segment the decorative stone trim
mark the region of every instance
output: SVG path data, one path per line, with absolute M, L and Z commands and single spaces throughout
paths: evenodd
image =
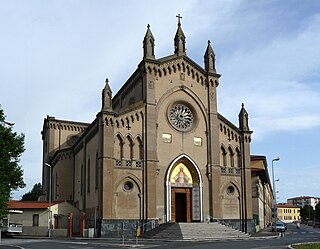
M 240 168 L 230 167 L 221 166 L 220 170 L 221 174 L 230 175 L 239 175 L 241 174 L 241 170 Z
M 114 166 L 117 168 L 136 168 L 141 169 L 142 167 L 142 161 L 140 160 L 115 160 Z

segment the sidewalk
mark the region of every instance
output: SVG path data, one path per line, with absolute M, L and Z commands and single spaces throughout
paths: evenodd
M 268 227 L 268 228 L 263 229 L 258 232 L 252 234 L 251 237 L 253 238 L 268 237 L 278 237 L 278 233 L 272 232 L 272 227 Z

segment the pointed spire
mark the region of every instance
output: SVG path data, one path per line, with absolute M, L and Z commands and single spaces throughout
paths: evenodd
M 250 131 L 248 121 L 248 114 L 244 107 L 244 103 L 242 103 L 242 107 L 239 114 L 239 127 L 241 131 Z
M 215 54 L 211 46 L 211 43 L 209 39 L 206 51 L 204 56 L 205 70 L 208 72 L 216 72 L 215 65 Z
M 174 53 L 179 56 L 182 55 L 186 55 L 186 50 L 185 46 L 186 42 L 186 38 L 181 27 L 181 23 L 180 19 L 182 19 L 182 18 L 179 13 L 176 17 L 178 18 L 178 26 L 174 40 L 174 46 L 175 50 Z
M 105 81 L 105 86 L 103 90 L 102 91 L 102 106 L 101 110 L 103 111 L 112 110 L 112 93 L 111 89 L 109 85 L 109 82 L 108 77 Z
M 150 25 L 148 23 L 147 27 L 147 31 L 144 38 L 143 43 L 143 48 L 144 52 L 143 57 L 145 59 L 155 59 L 154 46 L 155 48 L 155 40 L 152 33 L 150 29 Z

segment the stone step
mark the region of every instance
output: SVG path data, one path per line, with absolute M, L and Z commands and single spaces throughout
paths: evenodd
M 148 232 L 141 235 L 142 238 L 162 239 L 220 239 L 242 239 L 249 238 L 250 235 L 239 231 L 227 226 L 221 224 L 215 223 L 166 223 L 153 230 Z

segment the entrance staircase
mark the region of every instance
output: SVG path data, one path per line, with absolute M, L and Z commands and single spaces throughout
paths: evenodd
M 225 240 L 248 239 L 250 235 L 221 224 L 213 222 L 209 223 L 168 223 L 161 225 L 155 229 L 141 235 L 142 238 L 146 238 L 162 240 Z

